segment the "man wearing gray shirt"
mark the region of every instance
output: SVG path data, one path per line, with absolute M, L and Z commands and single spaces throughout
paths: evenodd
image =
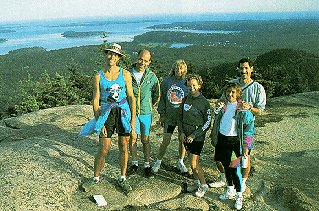
M 251 77 L 253 70 L 253 65 L 252 61 L 248 58 L 244 58 L 239 61 L 237 69 L 240 75 L 241 76 L 228 82 L 236 83 L 240 85 L 242 89 L 242 95 L 243 105 L 244 109 L 250 110 L 254 115 L 260 115 L 264 111 L 266 103 L 266 94 L 263 86 L 257 82 L 252 79 Z M 226 181 L 224 172 L 224 168 L 220 162 L 216 161 L 217 166 L 221 174 L 220 180 L 212 183 L 209 183 L 209 187 L 222 187 L 226 185 Z M 248 156 L 248 168 L 242 169 L 243 181 L 243 193 L 246 188 L 246 181 L 248 177 L 251 167 L 250 160 L 250 156 Z M 221 101 L 224 97 L 223 95 Z M 251 148 L 249 152 L 250 155 Z

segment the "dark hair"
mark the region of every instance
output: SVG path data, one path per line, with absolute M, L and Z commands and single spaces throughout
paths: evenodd
M 252 67 L 253 65 L 253 61 L 251 60 L 247 57 L 248 58 L 242 58 L 238 63 L 238 67 L 240 67 L 240 64 L 247 62 L 249 65 L 249 67 Z
M 201 87 L 203 83 L 202 77 L 200 75 L 196 74 L 191 74 L 186 77 L 186 82 L 189 82 L 193 79 L 197 80 L 198 83 Z
M 242 97 L 242 89 L 239 84 L 230 82 L 231 83 L 227 83 L 224 87 L 223 92 L 226 98 L 226 91 L 230 89 L 235 89 L 237 93 L 237 100 L 241 99 Z

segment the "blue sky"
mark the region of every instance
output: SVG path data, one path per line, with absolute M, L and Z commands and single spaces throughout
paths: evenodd
M 99 16 L 108 17 L 140 15 L 176 14 L 199 13 L 211 13 L 256 12 L 280 12 L 319 11 L 319 0 L 0 0 L 0 22 L 9 21 L 29 20 L 40 19 L 73 18 L 78 17 L 95 17 Z

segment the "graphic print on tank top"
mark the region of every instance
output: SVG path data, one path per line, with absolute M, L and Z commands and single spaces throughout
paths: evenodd
M 112 86 L 106 89 L 106 92 L 109 92 L 110 94 L 108 98 L 108 101 L 113 102 L 119 101 L 118 100 L 120 96 L 120 93 L 123 88 L 124 87 L 122 87 L 118 84 L 113 84 Z
M 177 84 L 173 84 L 169 89 L 167 93 L 167 97 L 170 103 L 174 105 L 178 105 L 182 103 L 182 101 L 185 96 L 185 94 L 182 88 L 178 86 L 175 85 Z

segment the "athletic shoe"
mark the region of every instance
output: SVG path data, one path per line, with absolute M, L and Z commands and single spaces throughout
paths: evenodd
M 157 161 L 153 164 L 152 169 L 152 171 L 155 173 L 157 173 L 160 168 L 161 162 Z
M 185 163 L 182 163 L 178 161 L 177 164 L 178 162 L 178 169 L 179 169 L 181 173 L 185 173 L 189 171 L 188 170 L 184 164 Z
M 208 185 L 206 184 L 201 184 L 198 188 L 196 192 L 195 191 L 195 196 L 200 197 L 200 198 L 204 196 L 204 195 L 208 190 Z
M 218 188 L 226 186 L 226 179 L 222 179 L 224 178 L 221 179 L 218 181 L 210 183 L 207 185 L 211 188 Z
M 124 193 L 128 194 L 131 190 L 132 192 L 132 188 L 129 183 L 128 180 L 124 179 L 126 180 L 118 180 L 118 182 L 119 186 L 123 189 Z
M 144 169 L 144 177 L 149 178 L 152 176 L 152 168 L 151 167 L 147 167 L 145 168 Z
M 233 199 L 235 197 L 236 191 L 235 193 L 236 189 L 235 191 L 234 186 L 227 186 L 226 191 L 225 190 L 224 194 L 220 195 L 219 198 L 219 199 L 224 200 L 229 199 Z
M 188 192 L 192 192 L 198 189 L 200 185 L 200 183 L 196 183 L 194 182 L 193 184 L 189 185 L 187 183 L 186 191 Z
M 92 190 L 100 181 L 101 180 L 96 180 L 93 176 L 93 178 L 83 184 L 82 187 L 86 193 L 87 192 L 88 192 Z
M 235 207 L 237 210 L 241 210 L 242 208 L 242 203 L 243 199 L 242 195 L 240 195 L 236 194 L 236 198 Z
M 129 168 L 129 172 L 132 174 L 135 174 L 138 170 L 138 165 L 133 165 L 135 164 L 131 165 Z

